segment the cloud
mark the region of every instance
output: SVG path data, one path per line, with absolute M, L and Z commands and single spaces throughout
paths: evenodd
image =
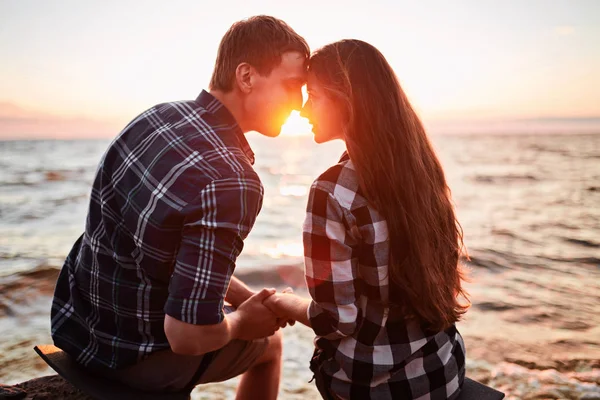
M 575 27 L 573 26 L 556 26 L 554 30 L 555 33 L 560 36 L 566 36 L 573 35 L 575 32 Z
M 64 117 L 36 111 L 26 109 L 16 104 L 8 102 L 0 102 L 0 139 L 52 139 L 103 138 L 115 136 L 123 126 L 122 121 L 99 120 L 83 117 Z
M 18 118 L 25 117 L 32 112 L 27 111 L 21 107 L 13 103 L 7 102 L 0 102 L 0 119 L 12 117 L 10 118 Z

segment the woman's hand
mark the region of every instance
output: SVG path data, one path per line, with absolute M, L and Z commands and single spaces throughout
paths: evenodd
M 278 321 L 281 328 L 285 328 L 288 324 L 291 326 L 295 324 L 295 320 L 292 318 L 290 318 L 290 314 L 291 296 L 288 295 L 293 293 L 293 289 L 289 287 L 280 292 L 272 295 L 264 300 L 263 304 L 268 308 L 278 317 Z
M 300 322 L 306 326 L 311 327 L 310 321 L 308 317 L 308 309 L 312 301 L 289 292 L 291 290 L 287 290 L 281 293 L 277 293 L 264 300 L 265 306 L 271 310 L 277 317 L 287 321 L 291 320 Z

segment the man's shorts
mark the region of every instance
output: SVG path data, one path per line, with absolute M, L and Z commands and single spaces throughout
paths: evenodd
M 148 391 L 179 391 L 193 384 L 192 379 L 197 381 L 193 385 L 199 384 L 224 381 L 245 373 L 265 351 L 269 342 L 269 337 L 250 341 L 234 340 L 222 348 L 214 352 L 212 360 L 197 380 L 195 379 L 196 374 L 201 365 L 204 356 L 194 356 L 175 354 L 170 349 L 156 352 L 138 364 L 121 369 L 101 373 L 111 379 L 119 381 L 133 387 Z

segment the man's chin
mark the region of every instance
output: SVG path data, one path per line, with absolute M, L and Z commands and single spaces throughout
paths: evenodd
M 316 134 L 313 133 L 313 139 L 317 144 L 321 144 L 329 142 L 335 139 L 335 138 L 324 135 Z
M 274 138 L 279 136 L 281 133 L 281 127 L 274 127 L 272 128 L 267 128 L 257 131 L 260 133 L 265 136 Z

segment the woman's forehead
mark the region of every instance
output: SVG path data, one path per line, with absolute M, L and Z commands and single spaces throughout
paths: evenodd
M 322 85 L 321 84 L 316 77 L 316 76 L 313 72 L 309 72 L 307 78 L 307 89 L 313 91 L 318 90 L 320 89 Z

